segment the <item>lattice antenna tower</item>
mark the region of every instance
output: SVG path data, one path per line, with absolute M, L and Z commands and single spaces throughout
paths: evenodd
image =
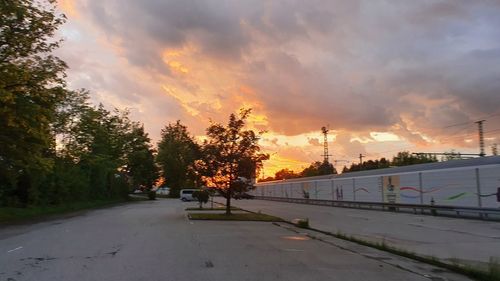
M 328 147 L 328 134 L 329 130 L 327 127 L 323 127 L 321 128 L 324 138 L 324 152 L 322 156 L 324 157 L 324 162 L 329 163 L 329 156 L 333 156 L 329 154 Z
M 479 156 L 483 157 L 485 156 L 484 143 L 484 138 L 483 123 L 486 121 L 484 120 L 480 120 L 476 122 L 474 122 L 478 124 L 478 131 L 479 141 L 480 151 Z

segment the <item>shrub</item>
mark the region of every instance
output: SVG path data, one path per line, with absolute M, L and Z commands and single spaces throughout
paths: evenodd
M 208 202 L 210 195 L 208 191 L 206 190 L 197 190 L 193 192 L 193 198 L 197 199 L 200 205 L 200 209 L 202 208 L 202 204 Z
M 151 200 L 156 200 L 156 192 L 151 190 L 149 191 L 148 192 L 148 199 Z
M 297 227 L 303 228 L 307 228 L 311 227 L 309 225 L 309 219 L 307 218 L 303 219 L 296 220 L 298 221 L 296 223 Z

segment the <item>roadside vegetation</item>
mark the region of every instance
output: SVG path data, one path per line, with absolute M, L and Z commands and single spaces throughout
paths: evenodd
M 444 262 L 435 257 L 424 256 L 402 249 L 390 246 L 385 243 L 385 241 L 379 242 L 373 242 L 344 234 L 339 232 L 335 233 L 336 234 L 328 233 L 328 234 L 338 238 L 357 243 L 366 246 L 374 248 L 391 253 L 425 263 L 447 269 L 454 272 L 462 274 L 477 280 L 486 281 L 500 281 L 500 265 L 497 260 L 490 260 L 487 269 L 477 267 L 479 266 L 464 265 L 457 262 L 450 263 Z
M 90 93 L 84 89 L 75 91 L 67 88 L 65 79 L 66 63 L 52 54 L 62 42 L 53 37 L 57 30 L 65 21 L 64 15 L 58 14 L 54 1 L 44 1 L 39 5 L 34 1 L 18 0 L 14 1 L 2 1 L 0 17 L 2 28 L 0 37 L 0 111 L 0 217 L 12 218 L 14 212 L 20 217 L 36 216 L 41 214 L 62 212 L 74 208 L 92 207 L 107 202 L 126 201 L 133 186 L 152 187 L 158 175 L 150 140 L 142 125 L 131 120 L 127 111 L 107 110 L 103 105 L 93 106 L 90 102 Z
M 442 261 L 436 257 L 420 255 L 409 251 L 388 245 L 385 241 L 379 242 L 373 242 L 350 235 L 345 234 L 339 231 L 334 233 L 313 228 L 309 226 L 309 222 L 306 218 L 305 220 L 298 220 L 296 223 L 288 222 L 298 227 L 308 229 L 337 238 L 380 250 L 411 259 L 446 269 L 467 276 L 476 280 L 487 281 L 500 281 L 500 265 L 499 261 L 495 259 L 491 259 L 486 268 L 477 266 L 461 264 L 457 261 L 450 263 Z
M 170 196 L 179 197 L 179 189 L 204 187 L 214 190 L 226 197 L 226 215 L 231 213 L 231 198 L 252 189 L 256 177 L 263 162 L 270 157 L 260 152 L 258 142 L 260 134 L 245 128 L 251 109 L 243 109 L 237 114 L 231 114 L 227 125 L 212 122 L 206 131 L 206 137 L 202 144 L 197 142 L 180 121 L 168 125 L 162 130 L 157 152 L 153 147 L 142 123 L 131 120 L 128 110 L 108 109 L 101 104 L 96 106 L 91 103 L 91 93 L 84 89 L 77 90 L 67 89 L 66 78 L 67 64 L 53 54 L 62 42 L 54 37 L 58 29 L 65 21 L 65 16 L 59 13 L 54 0 L 17 0 L 13 1 L 2 1 L 0 5 L 0 21 L 3 29 L 0 35 L 0 108 L 0 192 L 0 207 L 4 217 L 13 212 L 36 215 L 44 213 L 49 209 L 53 212 L 66 206 L 90 204 L 96 202 L 127 200 L 129 193 L 138 191 L 147 194 L 153 201 L 156 197 L 152 188 L 160 182 L 170 188 Z
M 37 221 L 54 215 L 60 215 L 69 214 L 78 211 L 112 206 L 124 202 L 124 200 L 118 198 L 118 199 L 95 200 L 89 201 L 74 202 L 65 204 L 53 205 L 32 206 L 24 208 L 10 207 L 0 207 L 0 224 L 12 224 L 35 220 Z M 130 197 L 126 202 L 141 201 L 146 200 L 146 198 L 136 197 Z
M 372 160 L 364 161 L 361 163 L 352 163 L 350 167 L 344 166 L 342 173 L 346 173 L 367 170 L 379 169 L 400 166 L 404 166 L 418 164 L 437 162 L 438 160 L 435 156 L 423 154 L 414 155 L 407 151 L 403 151 L 396 154 L 391 161 L 385 158 L 377 160 Z M 279 180 L 290 179 L 302 177 L 308 177 L 332 174 L 336 174 L 337 172 L 331 163 L 319 162 L 318 161 L 313 163 L 302 171 L 298 172 L 288 169 L 282 169 L 276 172 L 274 176 L 270 176 L 259 180 L 261 182 Z M 449 158 L 447 160 L 456 159 L 454 158 Z

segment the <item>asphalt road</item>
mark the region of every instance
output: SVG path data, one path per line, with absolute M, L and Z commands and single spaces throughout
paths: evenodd
M 184 208 L 195 203 L 182 203 L 177 200 L 164 199 L 155 201 L 146 201 L 91 211 L 77 216 L 29 225 L 3 227 L 0 231 L 0 281 L 41 280 L 149 280 L 210 280 L 217 281 L 232 280 L 426 280 L 430 280 L 424 273 L 401 268 L 385 261 L 399 259 L 379 256 L 358 245 L 357 250 L 333 241 L 314 239 L 289 227 L 260 222 L 238 222 L 188 221 Z M 423 271 L 425 266 L 416 264 Z M 458 276 L 456 280 L 467 280 Z
M 354 209 L 300 204 L 260 200 L 238 200 L 232 204 L 251 210 L 263 212 L 290 220 L 297 218 L 309 218 L 311 227 L 335 233 L 339 232 L 375 242 L 384 242 L 392 246 L 425 255 L 437 257 L 446 260 L 460 260 L 465 263 L 475 265 L 483 265 L 493 259 L 500 260 L 500 222 L 441 217 L 388 212 L 373 210 Z

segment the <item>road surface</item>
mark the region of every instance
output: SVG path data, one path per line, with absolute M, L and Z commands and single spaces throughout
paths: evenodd
M 441 259 L 448 260 L 458 259 L 465 263 L 476 265 L 484 265 L 492 259 L 500 260 L 500 222 L 441 217 L 435 217 L 431 216 L 357 209 L 322 206 L 259 200 L 235 200 L 234 205 L 254 211 L 260 211 L 289 220 L 297 218 L 309 218 L 311 227 L 334 233 L 339 232 L 375 242 L 385 241 L 388 245 L 425 255 L 437 257 Z
M 189 221 L 183 209 L 196 203 L 182 203 L 178 200 L 163 199 L 155 201 L 144 201 L 91 211 L 77 216 L 29 225 L 1 227 L 0 232 L 0 281 L 37 280 L 41 281 L 74 280 L 149 280 L 170 280 L 174 281 L 193 280 L 232 281 L 239 280 L 429 280 L 424 271 L 441 272 L 421 264 L 416 265 L 420 270 L 401 269 L 385 260 L 398 261 L 397 257 L 382 257 L 370 252 L 370 248 L 342 246 L 335 241 L 320 241 L 288 227 L 262 222 Z M 468 280 L 459 275 L 450 280 Z

